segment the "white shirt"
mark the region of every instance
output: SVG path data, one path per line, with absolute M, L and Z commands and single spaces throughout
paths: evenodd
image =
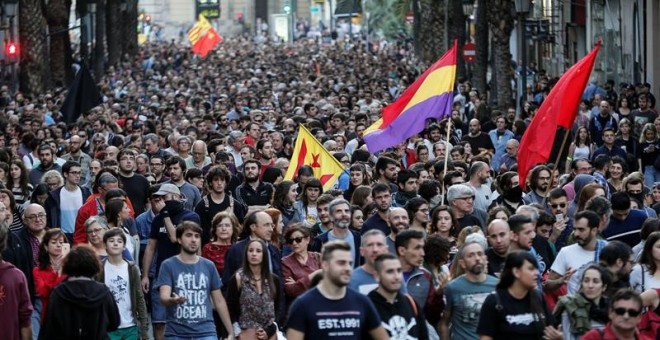
M 116 266 L 107 261 L 105 262 L 104 269 L 105 283 L 106 285 L 112 293 L 118 306 L 120 317 L 120 322 L 119 329 L 137 325 L 133 316 L 132 305 L 130 294 L 131 285 L 129 279 L 128 264 L 125 260 L 121 265 Z

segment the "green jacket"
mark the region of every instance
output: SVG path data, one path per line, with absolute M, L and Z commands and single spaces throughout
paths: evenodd
M 128 265 L 130 292 L 131 304 L 133 312 L 133 316 L 137 323 L 141 340 L 142 339 L 148 339 L 148 314 L 144 297 L 141 285 L 141 276 L 139 268 L 133 262 L 127 261 Z M 97 279 L 98 282 L 105 283 L 105 277 L 103 269 Z M 107 262 L 107 259 L 102 261 L 102 270 Z
M 590 314 L 591 302 L 586 299 L 585 297 L 578 293 L 572 296 L 563 296 L 559 298 L 553 313 L 555 320 L 561 320 L 562 313 L 566 312 L 568 317 L 571 329 L 571 333 L 576 334 L 583 334 L 590 330 L 591 326 Z

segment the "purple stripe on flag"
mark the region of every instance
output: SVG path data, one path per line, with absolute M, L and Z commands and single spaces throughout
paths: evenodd
M 446 92 L 437 96 L 433 96 L 401 113 L 390 125 L 380 130 L 365 135 L 363 138 L 368 148 L 371 153 L 377 152 L 393 146 L 422 131 L 426 126 L 427 119 L 432 118 L 442 119 L 451 115 L 451 111 L 453 100 L 453 93 Z

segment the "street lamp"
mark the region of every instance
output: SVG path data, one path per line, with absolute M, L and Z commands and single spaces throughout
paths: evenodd
M 464 0 L 462 4 L 463 10 L 464 15 L 468 17 L 473 14 L 474 8 L 474 0 Z
M 520 70 L 522 88 L 520 97 L 518 101 L 519 112 L 522 113 L 524 101 L 526 101 L 522 99 L 526 98 L 527 88 L 527 53 L 526 36 L 525 18 L 530 10 L 530 0 L 515 0 L 515 7 L 518 18 L 519 31 L 521 54 L 521 72 Z

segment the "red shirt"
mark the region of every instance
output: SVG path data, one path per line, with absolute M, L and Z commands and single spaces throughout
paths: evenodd
M 66 275 L 61 275 L 57 273 L 50 267 L 42 271 L 39 267 L 34 267 L 33 271 L 33 275 L 35 283 L 35 290 L 37 294 L 42 301 L 41 320 L 43 321 L 44 317 L 47 307 L 49 299 L 50 294 L 55 287 L 60 283 L 66 279 Z
M 604 330 L 599 330 L 593 329 L 585 334 L 581 339 L 584 340 L 619 340 L 614 333 L 611 328 L 611 323 L 608 323 Z M 640 340 L 653 340 L 653 338 L 646 335 L 643 335 L 636 332 L 635 339 Z
M 214 263 L 219 274 L 222 276 L 224 267 L 224 263 L 225 255 L 229 249 L 233 245 L 220 245 L 209 243 L 203 246 L 202 252 L 202 256 L 210 260 Z

